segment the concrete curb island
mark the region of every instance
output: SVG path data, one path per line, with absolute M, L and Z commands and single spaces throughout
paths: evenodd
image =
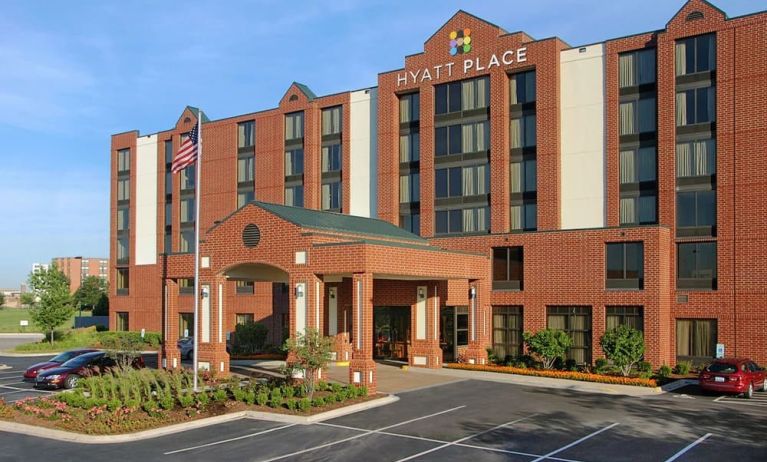
M 0 420 L 0 431 L 14 433 L 72 443 L 87 444 L 115 444 L 145 440 L 242 419 L 252 419 L 291 424 L 305 425 L 351 414 L 394 403 L 400 399 L 394 395 L 389 395 L 381 398 L 340 408 L 309 416 L 300 416 L 254 411 L 244 411 L 201 419 L 133 433 L 110 435 L 90 435 Z

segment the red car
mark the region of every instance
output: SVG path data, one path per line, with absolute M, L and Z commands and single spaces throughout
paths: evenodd
M 38 363 L 31 366 L 24 372 L 24 379 L 29 380 L 34 380 L 41 371 L 58 367 L 67 361 L 73 358 L 81 355 L 87 353 L 98 351 L 94 349 L 77 349 L 61 353 L 58 355 L 45 362 Z
M 725 358 L 716 360 L 701 371 L 699 378 L 699 384 L 702 390 L 721 393 L 742 394 L 747 398 L 751 398 L 755 390 L 767 391 L 767 383 L 765 369 L 748 359 L 740 358 Z
M 57 367 L 45 370 L 39 373 L 35 380 L 35 388 L 53 389 L 62 388 L 70 389 L 76 387 L 78 382 L 81 378 L 86 376 L 103 374 L 117 366 L 116 360 L 108 356 L 102 351 L 97 351 L 83 354 L 72 359 Z M 143 358 L 139 356 L 133 360 L 132 365 L 135 368 L 144 368 L 144 363 Z

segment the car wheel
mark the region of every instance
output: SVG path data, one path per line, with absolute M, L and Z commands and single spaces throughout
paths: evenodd
M 72 389 L 76 387 L 78 382 L 80 378 L 78 375 L 74 374 L 68 376 L 64 383 L 64 388 L 67 389 Z
M 751 383 L 748 388 L 744 395 L 745 398 L 750 399 L 753 397 L 754 387 L 753 388 L 753 383 Z

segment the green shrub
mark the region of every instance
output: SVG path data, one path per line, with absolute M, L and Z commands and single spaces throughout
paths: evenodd
M 270 399 L 270 403 L 271 407 L 278 407 L 282 404 L 283 398 L 281 392 L 279 388 L 275 388 L 271 390 Z
M 331 389 L 333 393 L 337 393 L 341 391 L 343 387 L 340 384 L 336 383 L 332 383 L 331 385 Z
M 198 393 L 196 397 L 197 401 L 202 408 L 203 408 L 207 407 L 210 403 L 210 396 L 207 392 L 203 391 L 199 393 Z
M 238 324 L 232 337 L 232 349 L 234 354 L 251 354 L 262 351 L 268 333 L 268 329 L 265 325 L 251 321 L 242 324 Z
M 667 378 L 671 375 L 672 371 L 671 367 L 665 364 L 659 368 L 658 372 L 658 376 L 662 378 Z
M 311 407 L 312 403 L 310 399 L 308 398 L 303 398 L 298 401 L 298 408 L 303 412 L 307 412 Z
M 107 401 L 107 409 L 111 412 L 113 412 L 120 408 L 122 403 L 121 403 L 119 399 L 111 399 Z
M 255 391 L 251 390 L 248 390 L 245 395 L 245 402 L 249 405 L 251 405 L 255 404 L 256 400 L 256 395 Z
M 680 375 L 685 375 L 689 373 L 692 367 L 692 363 L 689 361 L 681 361 L 676 364 L 675 372 Z
M 619 369 L 623 376 L 628 376 L 634 365 L 642 359 L 645 349 L 643 336 L 642 332 L 627 325 L 622 324 L 605 332 L 600 339 L 600 344 L 607 358 Z
M 243 402 L 245 401 L 246 393 L 246 391 L 241 387 L 238 384 L 232 388 L 231 389 L 234 400 L 238 401 Z
M 291 399 L 287 399 L 285 402 L 286 408 L 292 411 L 296 410 L 297 406 L 297 400 L 292 398 Z
M 638 373 L 643 374 L 648 374 L 646 373 L 652 374 L 652 364 L 647 361 L 641 361 L 637 363 L 636 368 Z
M 524 339 L 529 351 L 537 356 L 543 364 L 544 369 L 551 369 L 557 359 L 564 358 L 567 350 L 572 344 L 572 339 L 566 332 L 556 329 L 544 329 L 532 334 L 526 331 L 523 335 Z
M 213 393 L 213 397 L 214 401 L 219 403 L 224 402 L 228 399 L 228 394 L 226 389 L 222 388 L 217 388 Z
M 607 359 L 603 358 L 599 358 L 595 360 L 594 369 L 594 371 L 599 374 L 604 374 L 609 371 L 609 363 Z
M 158 408 L 158 404 L 156 401 L 152 400 L 147 400 L 142 403 L 142 408 L 147 414 L 151 415 L 155 415 L 157 412 Z
M 260 391 L 256 396 L 256 401 L 259 406 L 266 406 L 269 400 L 269 394 L 265 391 Z
M 177 396 L 177 398 L 180 406 L 185 409 L 190 407 L 194 405 L 195 401 L 195 397 L 193 394 L 189 393 L 183 393 Z
M 363 386 L 357 388 L 357 395 L 358 397 L 362 397 L 367 396 L 368 392 L 368 391 L 367 387 Z
M 175 406 L 175 400 L 173 396 L 169 393 L 163 393 L 161 397 L 160 397 L 158 401 L 161 408 L 165 410 L 172 410 Z
M 311 405 L 314 407 L 322 407 L 326 405 L 326 401 L 324 398 L 320 397 L 316 398 L 315 398 L 311 401 Z
M 295 397 L 296 391 L 294 387 L 289 385 L 288 385 L 284 387 L 284 394 L 285 398 L 291 398 Z

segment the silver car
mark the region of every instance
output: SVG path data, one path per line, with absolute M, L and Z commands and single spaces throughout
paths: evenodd
M 184 337 L 179 339 L 177 343 L 177 347 L 178 347 L 180 351 L 181 359 L 192 359 L 194 352 L 194 337 L 188 336 L 190 337 Z

